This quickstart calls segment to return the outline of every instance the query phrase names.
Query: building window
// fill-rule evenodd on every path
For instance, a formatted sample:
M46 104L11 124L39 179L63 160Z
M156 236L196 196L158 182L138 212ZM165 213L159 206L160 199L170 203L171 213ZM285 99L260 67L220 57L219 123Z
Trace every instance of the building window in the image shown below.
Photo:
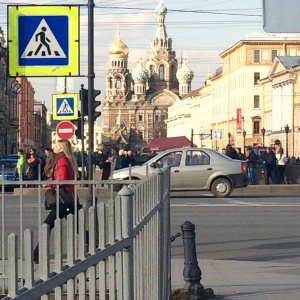
M276 56L277 58L277 50L272 50L272 63L274 60Z
M253 124L253 133L255 134L259 134L260 132L260 121L254 121Z
M165 79L164 70L164 65L160 65L159 68L159 78L160 80L164 80Z
M254 51L254 63L259 63L260 61L260 50L256 49Z
M118 77L116 79L116 88L119 89L121 88L121 79L122 78Z
M143 116L144 115L140 114L138 116L138 121L141 122L143 121Z
M139 138L141 140L143 140L143 132L141 131L138 132Z
M259 72L255 72L254 75L254 85L258 85L258 81L260 80L260 73Z
M260 108L260 96L259 95L255 95L254 98L254 108Z

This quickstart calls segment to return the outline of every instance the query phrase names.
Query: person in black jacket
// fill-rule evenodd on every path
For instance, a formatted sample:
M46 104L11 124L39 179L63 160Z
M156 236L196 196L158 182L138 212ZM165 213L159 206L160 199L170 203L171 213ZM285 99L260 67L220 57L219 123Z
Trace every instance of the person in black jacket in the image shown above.
M270 178L272 182L273 183L277 183L276 178L276 173L275 175L276 167L276 162L277 160L275 154L272 150L272 148L268 147L267 149L266 147L266 152L264 156L265 170L265 184L268 185L270 184Z
M233 159L239 159L239 158L235 149L229 144L226 146L225 155Z
M247 174L249 178L249 184L251 185L255 185L256 183L256 164L258 160L258 158L256 154L254 152L252 147L250 146L249 145L246 149L246 156L247 170Z
M239 147L237 148L236 149L236 150L238 157L239 160L244 160L242 161L246 160L246 157L242 152L240 147Z

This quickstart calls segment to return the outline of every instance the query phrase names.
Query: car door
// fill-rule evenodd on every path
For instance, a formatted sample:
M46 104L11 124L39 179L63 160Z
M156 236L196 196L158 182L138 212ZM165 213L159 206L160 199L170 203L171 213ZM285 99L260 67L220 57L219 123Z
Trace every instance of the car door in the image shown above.
M207 183L208 179L213 172L215 172L214 168L212 164L213 161L208 154L200 150L187 150L184 165L181 172L182 176L182 189L204 189Z
M181 151L172 151L174 152L169 152L163 156L159 158L160 159L156 161L156 165L161 168L168 167L170 168L171 182L171 189L180 189L182 185L182 181L181 183L182 178L181 173L183 162L183 152Z

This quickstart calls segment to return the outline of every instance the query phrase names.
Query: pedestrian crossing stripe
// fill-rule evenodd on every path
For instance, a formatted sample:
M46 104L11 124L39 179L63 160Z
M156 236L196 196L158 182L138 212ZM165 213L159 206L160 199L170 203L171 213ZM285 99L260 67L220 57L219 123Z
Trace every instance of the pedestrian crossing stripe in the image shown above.
M59 57L62 58L66 58L66 55L60 46L58 42L51 29L44 18L43 18L38 26L35 31L30 40L21 57L22 58L45 58L43 57L51 58L55 58Z
M60 107L57 112L57 115L62 115L62 114L64 115L73 114L74 112L69 103L67 100L68 99L63 99L63 101ZM72 101L73 103L73 99L69 99Z
M78 94L73 93L71 94L53 94L52 97L52 106L53 120L70 120L68 121L77 120L78 118Z
M80 7L77 5L32 5L28 6L24 5L8 5L8 49L9 53L8 70L8 75L13 77L18 76L34 77L39 76L51 77L80 76L80 61L79 50L80 44L79 23L80 19L79 12Z

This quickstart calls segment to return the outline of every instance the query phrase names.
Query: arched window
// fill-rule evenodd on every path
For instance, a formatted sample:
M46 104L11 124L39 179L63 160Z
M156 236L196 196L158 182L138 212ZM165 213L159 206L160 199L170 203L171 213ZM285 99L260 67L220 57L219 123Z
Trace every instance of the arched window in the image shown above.
M116 88L119 89L121 88L121 79L122 78L118 77L116 79Z
M109 88L112 89L113 88L113 84L112 79L113 78L109 77Z
M160 65L159 68L159 78L160 80L164 80L165 78L164 69L164 65Z

